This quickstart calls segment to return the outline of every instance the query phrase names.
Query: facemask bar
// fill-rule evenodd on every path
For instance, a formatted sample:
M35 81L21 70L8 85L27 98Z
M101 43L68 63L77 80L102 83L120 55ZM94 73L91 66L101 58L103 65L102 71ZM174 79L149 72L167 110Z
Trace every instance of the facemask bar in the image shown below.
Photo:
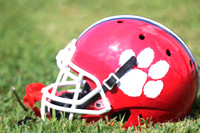
M64 49L60 50L57 56L56 55L57 62L58 68L59 66L60 71L56 80L56 82L42 89L42 94L43 92L41 103L41 117L44 121L44 117L46 113L45 108L47 106L49 111L50 109L51 108L56 110L63 111L69 113L70 113L69 116L70 120L72 118L74 113L83 114L99 115L107 112L111 110L110 104L107 98L106 97L101 85L98 79L91 74L85 71L77 66L71 62L71 59L76 49L75 44L77 39L73 39ZM99 110L79 109L75 108L79 105L83 104L89 100L98 93L99 93L101 97L103 102L104 108L103 108ZM78 96L82 89L81 90L81 85L85 82L83 78L84 77L86 77L90 79L96 84L96 88L94 89L82 98L78 100ZM58 88L62 87L66 87L69 86L75 86L75 89L69 90L69 92L73 92L74 94L73 98L71 99L64 98L56 96L56 92ZM72 106L70 107L66 107L60 106L53 104L50 102L51 100L62 103L69 104ZM76 75L71 72L71 68L77 72L78 72L78 75ZM50 94L49 90L52 89L52 90ZM70 77L73 80L69 80Z

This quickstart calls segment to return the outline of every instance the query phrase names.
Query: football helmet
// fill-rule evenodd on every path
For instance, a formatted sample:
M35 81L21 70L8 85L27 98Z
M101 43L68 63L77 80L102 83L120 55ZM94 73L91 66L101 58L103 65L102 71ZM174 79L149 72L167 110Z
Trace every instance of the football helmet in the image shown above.
M88 122L95 121L106 116L110 119L122 115L126 119L125 128L134 125L138 125L141 118L145 119L149 118L154 122L176 121L189 115L197 93L198 85L198 68L195 60L191 52L184 42L171 30L155 21L142 17L130 15L121 15L105 18L95 23L86 29L77 39L73 39L64 49L60 50L56 57L58 66L60 70L56 82L42 89L41 102L41 116L43 120L46 113L56 109L56 115L59 116L63 114L71 119L75 113L81 114L82 119L86 118Z

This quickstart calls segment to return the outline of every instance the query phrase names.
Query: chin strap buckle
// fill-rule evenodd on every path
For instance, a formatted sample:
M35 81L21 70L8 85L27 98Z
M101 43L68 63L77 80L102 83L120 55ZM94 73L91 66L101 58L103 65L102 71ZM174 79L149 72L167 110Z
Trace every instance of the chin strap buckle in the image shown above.
M115 84L119 83L121 77L129 70L134 66L136 62L136 58L135 56L131 56L129 60L123 65L114 73L110 73L110 74L107 79L106 78L103 82L103 86L102 87L104 91L104 92L108 92L107 91L112 89L113 88Z
M115 84L118 84L120 80L114 73L111 73L108 78L103 81L103 83L108 90L111 90Z

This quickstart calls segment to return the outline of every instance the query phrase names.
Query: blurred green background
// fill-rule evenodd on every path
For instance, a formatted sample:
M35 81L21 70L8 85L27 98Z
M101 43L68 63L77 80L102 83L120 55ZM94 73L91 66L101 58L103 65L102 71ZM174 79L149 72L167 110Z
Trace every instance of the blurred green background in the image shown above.
M0 122L7 121L15 128L14 124L19 118L23 118L22 110L18 103L16 103L16 99L11 91L11 87L15 86L21 98L25 95L24 89L29 83L36 82L40 82L47 84L54 82L57 76L58 70L56 63L55 57L60 49L64 48L67 43L73 38L77 38L81 33L82 31L95 22L103 18L115 15L121 15L125 14L130 15L138 15L152 19L166 26L176 33L188 46L192 52L198 64L200 64L200 48L199 44L200 40L200 24L199 26L200 18L200 0L127 0L65 0L16 0L0 0L0 100L1 107L0 108ZM6 122L0 125L0 127L6 126ZM198 110L196 116L199 117L199 112Z

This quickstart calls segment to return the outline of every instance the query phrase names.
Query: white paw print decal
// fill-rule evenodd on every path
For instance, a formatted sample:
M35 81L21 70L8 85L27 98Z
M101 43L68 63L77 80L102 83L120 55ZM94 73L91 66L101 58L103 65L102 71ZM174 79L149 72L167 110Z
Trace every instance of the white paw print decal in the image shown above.
M154 57L154 51L150 48L146 48L137 55L137 62L138 68L134 68L125 73L121 78L119 83L118 86L123 92L129 96L133 97L137 97L141 95L142 93L147 96L145 97L152 98L156 98L161 92L163 88L163 84L162 79L167 73L169 69L169 65L165 60L161 60L157 62L154 64L152 64ZM120 57L119 64L120 65L122 66L130 57L131 56L135 56L135 53L130 49L123 52L122 53ZM148 74L145 72L141 70L144 68L148 68L149 66ZM151 77L151 80L148 80L147 82L147 76Z

